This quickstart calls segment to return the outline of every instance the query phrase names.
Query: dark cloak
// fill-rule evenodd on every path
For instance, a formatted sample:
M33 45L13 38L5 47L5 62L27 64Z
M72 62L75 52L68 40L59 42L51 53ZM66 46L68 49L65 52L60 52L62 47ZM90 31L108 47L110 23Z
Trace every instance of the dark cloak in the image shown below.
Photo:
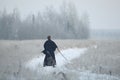
M44 66L52 66L56 65L56 61L54 51L56 50L57 46L54 41L50 40L47 40L44 44L44 49L43 53L45 54L44 63L43 67Z

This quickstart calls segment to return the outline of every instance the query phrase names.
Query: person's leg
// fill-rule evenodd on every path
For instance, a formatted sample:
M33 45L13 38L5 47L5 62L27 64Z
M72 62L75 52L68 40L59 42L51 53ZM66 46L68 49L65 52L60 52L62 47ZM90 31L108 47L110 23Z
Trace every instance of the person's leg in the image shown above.
M55 67L56 63L55 55L56 54L52 53L53 63L52 61L52 66Z
M47 64L47 55L45 55L43 66L44 68Z

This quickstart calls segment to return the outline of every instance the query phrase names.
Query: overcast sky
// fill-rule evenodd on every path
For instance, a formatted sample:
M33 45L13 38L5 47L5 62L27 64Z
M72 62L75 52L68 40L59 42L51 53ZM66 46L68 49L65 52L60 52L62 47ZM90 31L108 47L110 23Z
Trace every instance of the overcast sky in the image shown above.
M5 9L9 12L13 12L11 11L15 8L18 8L22 17L24 17L29 14L34 13L34 14L40 11L43 11L44 10L46 6L50 6L51 5L57 9L59 6L59 5L63 3L63 1L67 1L68 2L70 1L75 4L76 8L77 8L78 14L86 12L89 14L90 22L90 27L93 29L102 29L100 28L109 29L120 29L120 0L0 0L0 11L3 11Z

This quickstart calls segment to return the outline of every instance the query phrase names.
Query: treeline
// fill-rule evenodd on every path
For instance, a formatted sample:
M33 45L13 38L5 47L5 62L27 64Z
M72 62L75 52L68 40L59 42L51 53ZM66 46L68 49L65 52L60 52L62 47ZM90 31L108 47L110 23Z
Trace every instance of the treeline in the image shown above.
M60 39L85 39L89 38L89 21L88 16L87 14L83 14L80 18L77 14L75 6L73 4L69 4L66 6L67 5L62 5L58 11L54 10L53 7L46 8L46 10L45 11L40 13L39 11L37 15L32 14L28 16L23 20L21 20L19 11L16 9L13 10L13 12L8 14L6 10L5 10L2 12L0 12L0 39L11 40L17 40L34 39L45 39L47 35L50 35L55 38Z

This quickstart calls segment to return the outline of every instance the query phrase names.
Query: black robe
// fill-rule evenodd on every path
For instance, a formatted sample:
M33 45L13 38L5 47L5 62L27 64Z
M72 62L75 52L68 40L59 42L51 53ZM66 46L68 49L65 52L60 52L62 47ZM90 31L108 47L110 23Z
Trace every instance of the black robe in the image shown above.
M52 66L56 65L56 61L54 51L56 50L57 46L54 41L50 40L47 40L44 44L44 49L43 53L45 54L45 57L43 66Z

